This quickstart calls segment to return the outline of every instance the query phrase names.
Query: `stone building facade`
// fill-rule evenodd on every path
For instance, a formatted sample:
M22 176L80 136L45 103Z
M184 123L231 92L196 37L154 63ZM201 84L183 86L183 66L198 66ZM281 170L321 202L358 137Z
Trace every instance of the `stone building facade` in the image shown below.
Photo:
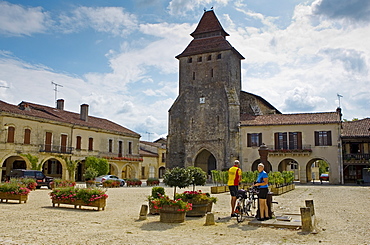
M84 163L86 157L93 156L107 159L110 166L110 173L121 178L141 178L140 173L142 158L139 153L139 145L140 135L124 127L105 119L90 116L88 112L88 104L83 104L80 108L80 114L64 110L64 100L58 100L56 108L22 101L19 105L13 105L0 100L0 164L1 168L0 179L4 180L13 168L31 169L32 165L30 161L25 155L29 154L38 158L38 163L45 174L56 178L71 179L67 170L66 160L79 161L74 175L77 181L84 181Z

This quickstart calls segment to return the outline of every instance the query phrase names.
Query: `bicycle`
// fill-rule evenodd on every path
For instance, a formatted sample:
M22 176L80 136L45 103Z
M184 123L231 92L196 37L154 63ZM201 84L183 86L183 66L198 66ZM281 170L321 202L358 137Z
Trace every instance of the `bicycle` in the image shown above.
M257 188L253 187L247 191L243 190L244 189L238 190L236 204L235 208L235 212L238 216L236 217L238 223L243 222L244 220L247 216L249 217L253 216L252 212L252 208L255 209L256 207L256 201L258 198L256 196L258 192Z

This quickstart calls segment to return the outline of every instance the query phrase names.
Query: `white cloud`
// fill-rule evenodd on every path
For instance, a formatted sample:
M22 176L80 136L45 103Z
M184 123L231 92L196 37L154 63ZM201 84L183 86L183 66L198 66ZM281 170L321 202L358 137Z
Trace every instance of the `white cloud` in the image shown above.
M169 12L172 15L186 15L186 13L193 11L196 9L204 8L208 10L212 7L223 6L227 5L229 2L229 0L174 0L170 1L168 6Z
M85 28L92 28L97 31L100 32L110 33L115 36L124 36L130 33L138 27L137 20L136 16L134 14L126 13L123 8L119 7L99 7L95 8L89 7L79 7L70 13L66 14L60 16L60 27L65 33L76 32Z
M1 0L0 5L0 34L3 34L11 36L20 36L25 35L29 36L35 33L42 33L46 31L48 26L51 24L51 21L48 13L43 11L42 7L32 7L28 8L20 5L12 4Z

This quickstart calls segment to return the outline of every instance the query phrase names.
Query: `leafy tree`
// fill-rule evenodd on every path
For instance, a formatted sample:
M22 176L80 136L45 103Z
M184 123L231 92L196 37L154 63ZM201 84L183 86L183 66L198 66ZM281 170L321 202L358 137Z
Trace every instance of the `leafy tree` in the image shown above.
M79 161L77 160L71 160L70 158L64 157L63 159L65 160L68 173L69 173L70 180L75 181L75 171L77 167L77 165Z
M89 167L85 170L84 176L86 180L93 180L98 176L98 172L92 167L91 166Z
M167 170L163 177L164 177L163 182L167 185L171 187L175 187L174 190L174 197L175 199L176 191L176 187L183 188L188 187L191 183L191 176L189 170L184 168L176 167L175 168Z
M105 175L109 172L109 164L107 160L107 159L102 158L98 158L94 157L90 156L92 157L86 157L86 161L85 162L86 168L88 168L90 167L97 171L98 175L96 176Z
M42 165L40 164L38 164L39 158L36 156L30 155L32 154L26 153L28 154L21 154L21 156L23 156L27 158L31 163L31 169L34 170L41 170Z
M206 172L201 169L202 168L196 167L190 166L192 167L187 167L187 168L189 172L191 177L190 184L191 185L193 186L193 191L195 191L195 187L196 185L200 185L204 186L206 184L207 176Z
M319 160L319 174L321 175L322 173L326 173L329 166L328 163L322 160Z

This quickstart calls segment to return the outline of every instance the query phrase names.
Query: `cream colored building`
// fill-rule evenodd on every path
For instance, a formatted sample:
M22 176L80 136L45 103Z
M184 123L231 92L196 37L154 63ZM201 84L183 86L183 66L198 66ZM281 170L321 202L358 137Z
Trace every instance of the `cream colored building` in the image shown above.
M162 178L166 168L166 145L165 140L161 139L154 142L140 141L140 155L144 158L141 166L141 175L143 179L152 178Z
M83 104L80 108L80 113L69 112L64 110L64 100L58 100L56 108L25 102L15 105L0 101L0 161L2 169L0 176L2 181L14 168L31 169L32 165L28 158L23 154L29 154L37 158L42 170L46 175L58 178L70 179L66 164L66 159L79 161L74 177L78 181L83 181L85 157L92 156L108 159L110 166L110 173L123 178L140 178L140 167L142 159L139 153L139 145L140 135L124 127L105 119L88 115L88 104Z
M273 171L295 171L295 178L302 183L306 183L314 180L319 180L318 167L318 161L323 159L329 166L329 175L330 183L337 184L342 183L342 151L340 135L341 131L341 114L339 109L337 112L313 113L289 114L275 114L254 116L246 115L242 119L240 127L241 133L241 154L243 171L256 170L260 159L258 150L260 145L265 144L269 148L268 160L269 164L266 168Z

